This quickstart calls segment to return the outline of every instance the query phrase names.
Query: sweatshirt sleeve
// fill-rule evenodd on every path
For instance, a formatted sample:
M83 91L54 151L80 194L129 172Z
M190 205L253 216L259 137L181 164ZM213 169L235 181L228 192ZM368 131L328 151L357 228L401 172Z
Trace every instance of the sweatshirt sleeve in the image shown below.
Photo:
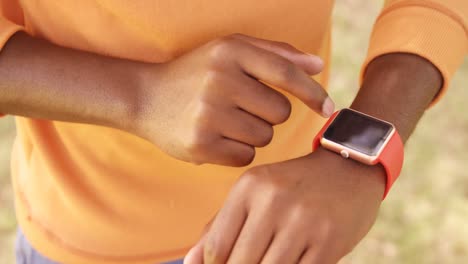
M0 53L6 43L16 32L24 30L24 18L22 10L17 0L0 0ZM0 112L0 117L3 116Z
M440 91L434 100L433 104L439 100L447 89L452 78L458 67L462 64L464 57L468 52L468 0L386 0L384 7L376 21L371 36L367 57L361 70L361 84L364 77L367 66L374 59L382 55L392 53L409 53L418 55L426 59L439 69L444 81Z

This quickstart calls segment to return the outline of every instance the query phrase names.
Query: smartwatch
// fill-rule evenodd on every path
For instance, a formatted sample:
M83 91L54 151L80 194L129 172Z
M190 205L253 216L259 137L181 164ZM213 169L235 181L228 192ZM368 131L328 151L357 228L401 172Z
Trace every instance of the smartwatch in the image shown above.
M400 174L404 158L404 149L402 141L394 125L383 120L368 115L349 108L345 108L334 113L316 136L313 143L313 151L321 146L326 149L340 154L344 158L349 158L367 165L373 165L380 164L384 167L386 174L386 186L383 198L385 198L393 184Z

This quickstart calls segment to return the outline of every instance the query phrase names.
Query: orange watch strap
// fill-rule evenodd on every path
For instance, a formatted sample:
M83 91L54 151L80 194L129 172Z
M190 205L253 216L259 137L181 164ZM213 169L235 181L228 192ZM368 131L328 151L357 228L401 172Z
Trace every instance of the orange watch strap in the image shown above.
M327 121L325 124L319 132L315 137L313 143L313 151L315 151L320 145L321 147L321 143L320 141L324 133L327 129L331 123L335 118L338 115L339 111L336 111Z
M404 157L404 148L403 143L400 136L396 130L395 130L392 136L379 156L377 160L384 167L386 174L386 185L382 200L385 199L390 189L400 174L403 165ZM336 111L328 120L319 132L315 137L313 141L313 152L322 145L320 141L324 133L340 111Z
M400 174L403 165L404 159L404 148L403 143L400 136L395 129L394 133L381 153L378 158L378 162L383 165L386 172L386 186L383 198L384 200L387 195L391 187L396 180Z

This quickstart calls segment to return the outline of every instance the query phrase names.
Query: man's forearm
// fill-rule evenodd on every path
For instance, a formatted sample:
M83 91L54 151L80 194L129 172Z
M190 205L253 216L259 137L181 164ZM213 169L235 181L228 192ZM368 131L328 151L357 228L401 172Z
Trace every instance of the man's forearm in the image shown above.
M289 251L298 250L292 256L310 256L311 261L303 257L299 263L335 263L353 248L369 231L375 220L386 185L385 171L383 166L368 166L350 159L343 159L340 155L319 147L314 153L290 160L251 168L241 176L233 188L224 206L218 213L204 238L190 251L187 260L191 263L198 263L194 260L198 254L200 261L222 263L227 259L236 263L245 263L245 257L262 259L268 263L297 263L294 257L288 262L279 257L275 260L275 254L282 256L290 256L278 249L285 248ZM441 79L437 70L428 61L412 55L395 54L378 58L369 67L364 84L352 107L361 111L394 123L404 139L408 138L419 119L441 86ZM304 246L293 247L289 246L291 234L312 245L313 251L322 253L304 253ZM282 232L288 232L284 240L273 231L278 225ZM240 247L236 246L246 241L255 241L254 246ZM261 232L249 220L258 219ZM254 234L246 239L244 234ZM228 233L232 237L219 236ZM259 252L268 252L263 257ZM297 221L297 219L307 219L307 221ZM218 242L227 240L227 244ZM236 230L231 230L234 225Z
M18 33L10 39L0 54L0 113L10 114L45 119L95 124L123 128L127 125L125 120L129 120L136 94L135 92L138 84L138 71L144 64L127 60L115 59L80 51L59 47L42 40L33 38L23 33Z
M437 94L442 84L442 78L440 72L428 61L418 56L409 54L396 53L382 56L377 58L373 61L369 65L361 88L351 107L355 109L369 114L393 123L404 141L408 139L425 110Z

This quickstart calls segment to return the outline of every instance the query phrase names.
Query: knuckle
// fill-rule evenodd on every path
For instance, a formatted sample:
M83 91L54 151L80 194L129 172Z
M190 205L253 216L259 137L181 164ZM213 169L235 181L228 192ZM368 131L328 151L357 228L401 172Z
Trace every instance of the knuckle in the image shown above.
M285 97L283 95L282 98L279 102L277 108L276 106L277 119L275 120L275 124L279 124L283 123L288 120L291 114L292 108L290 101Z
M253 167L247 170L240 178L238 182L238 183L242 189L244 187L248 188L252 186L257 186L260 184L262 184L264 176L269 172L267 172L268 168L265 166L260 165L260 166Z
M191 108L192 114L192 119L191 123L193 124L193 130L192 137L190 138L194 138L196 139L202 136L201 133L205 131L204 127L208 120L212 119L211 116L212 116L212 112L214 112L211 105L210 104L209 95L207 94L202 94L198 100L199 101L194 104L197 105Z
M242 150L241 150L236 153L235 154L232 159L232 165L236 167L241 167L249 165L254 160L255 156L255 149L252 147L247 147Z
M259 139L258 142L257 147L264 147L271 143L271 140L272 142L274 132L273 127L272 127L269 125L265 125L265 127L261 129L261 135L259 135Z
M263 182L263 178L267 177L269 174L269 167L264 165L260 166L257 166L250 169L244 174L248 175L251 179L257 180L255 181L262 180Z
M287 191L283 187L279 181L275 181L275 178L271 167L267 165L259 165L251 168L244 173L239 179L236 186L238 190L243 191L248 191L254 189L256 193L262 193L260 202L266 210L276 210L287 203Z
M325 219L321 218L323 219L318 220L316 224L316 238L321 242L323 242L329 240L329 238L334 237L337 233L337 229L335 225L329 219Z
M279 82L283 84L288 84L292 82L296 77L296 66L291 62L285 59L280 59L276 62L277 72L277 77L279 78Z
M209 142L205 139L195 135L192 139L187 142L186 147L187 152L188 152L191 159L191 162L197 164L201 164L205 162L204 158L209 150L210 146Z
M206 243L205 250L208 255L213 259L215 263L221 263L225 262L225 260L227 253L227 245L224 244L222 239L216 238L212 238Z
M283 208L287 201L286 198L286 194L285 190L281 188L277 188L274 184L270 184L272 185L269 185L266 192L265 193L265 205L264 203L265 208L269 208L271 210L278 210L278 208Z
M289 216L289 221L294 224L299 224L301 225L306 223L310 218L308 217L309 213L309 210L306 205L305 207L303 204L298 204L290 211Z
M218 39L213 42L210 49L209 56L211 59L216 61L225 59L227 55L228 55L234 50L236 45L238 41L236 38L231 35L230 35Z
M206 120L209 115L208 107L202 104L198 108L194 114L194 119L193 121L194 125L192 131L186 139L185 144L185 148L191 159L191 163L200 164L205 162L204 158L207 154L212 144L211 136L205 127Z
M264 204L265 208L269 208L271 210L276 210L279 208L286 208L289 200L288 194L288 190L282 185L280 181L272 179L270 174L270 176L261 178L263 188L264 198Z
M203 77L203 83L202 81L203 87L204 88L214 88L221 83L221 80L222 76L221 72L215 69L210 69L206 71Z

